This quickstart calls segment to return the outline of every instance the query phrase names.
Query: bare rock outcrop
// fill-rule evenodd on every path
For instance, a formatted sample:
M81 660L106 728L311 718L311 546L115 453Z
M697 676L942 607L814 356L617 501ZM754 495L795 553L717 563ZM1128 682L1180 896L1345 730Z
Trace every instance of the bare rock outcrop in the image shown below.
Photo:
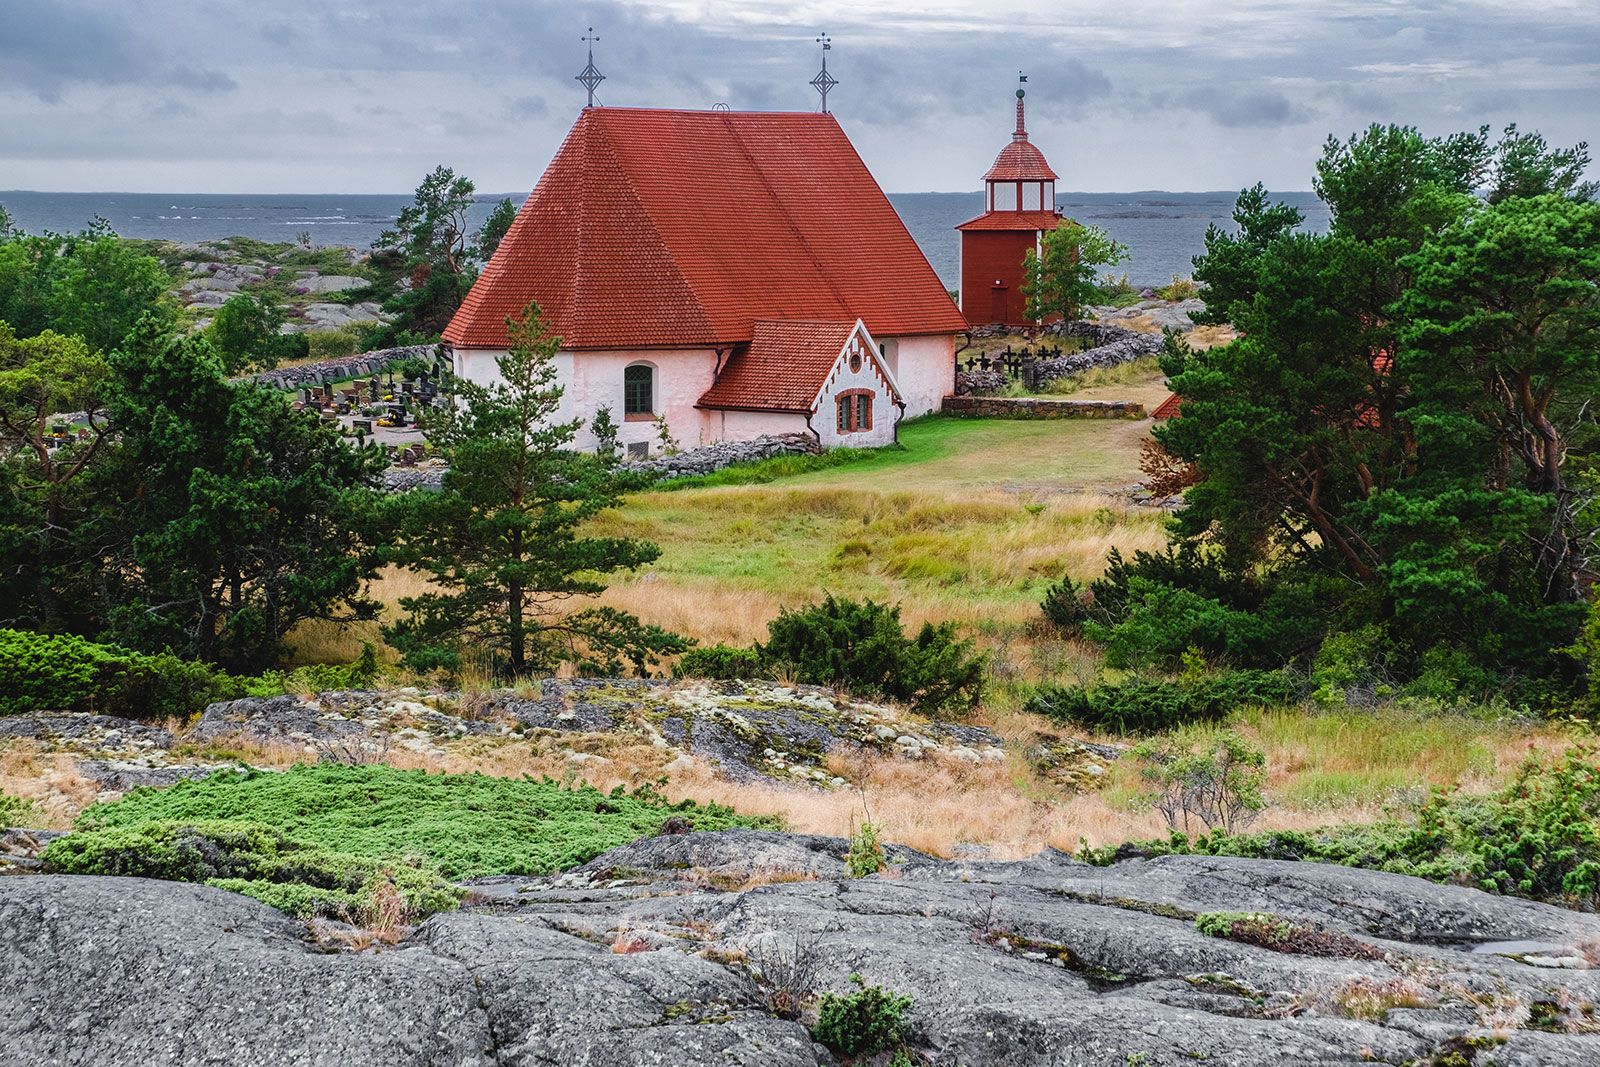
M1399 876L1315 864L1206 857L1167 857L1092 868L1053 851L1022 862L947 862L897 848L882 876L846 877L843 840L751 830L646 838L551 879L480 879L462 910L434 917L394 949L362 953L318 951L302 926L253 901L205 887L127 879L38 876L0 877L0 1063L418 1065L818 1065L838 1062L795 1020L773 1012L773 960L805 956L810 995L851 989L851 973L910 997L908 1051L914 1063L974 1067L1175 1067L1200 1061L1239 1067L1376 1063L1536 1067L1600 1063L1594 1015L1600 972L1589 968L1600 917ZM1215 911L1258 911L1298 933L1275 948L1201 933L1194 916Z

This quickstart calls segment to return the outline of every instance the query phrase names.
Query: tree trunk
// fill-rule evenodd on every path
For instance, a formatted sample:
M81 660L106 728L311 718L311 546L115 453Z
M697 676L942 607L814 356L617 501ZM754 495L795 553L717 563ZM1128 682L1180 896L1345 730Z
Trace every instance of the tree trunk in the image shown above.
M526 671L526 626L524 616L524 585L521 578L513 577L507 582L509 663L510 672L515 677L521 677ZM508 553L514 564L520 564L523 558L522 541L522 530L513 530L509 536Z

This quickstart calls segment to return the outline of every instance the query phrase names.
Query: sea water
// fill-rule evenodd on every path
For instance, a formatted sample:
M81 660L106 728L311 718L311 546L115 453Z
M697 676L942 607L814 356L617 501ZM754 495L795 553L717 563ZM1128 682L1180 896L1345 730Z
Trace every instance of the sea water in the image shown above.
M369 246L411 200L409 194L342 194L64 193L0 191L0 202L27 233L79 231L98 215L124 236L195 242L238 235L276 243L306 239L316 245ZM1204 233L1213 224L1229 229L1235 192L1142 192L1128 193L1062 193L1057 203L1070 218L1102 228L1130 250L1128 260L1114 269L1140 286L1161 285L1192 272L1192 258L1203 250ZM983 211L983 193L890 193L890 201L948 289L959 285L959 235L953 227ZM1310 192L1287 192L1274 195L1300 209L1310 230L1326 228L1327 208ZM469 214L470 226L480 225L500 196L480 196Z

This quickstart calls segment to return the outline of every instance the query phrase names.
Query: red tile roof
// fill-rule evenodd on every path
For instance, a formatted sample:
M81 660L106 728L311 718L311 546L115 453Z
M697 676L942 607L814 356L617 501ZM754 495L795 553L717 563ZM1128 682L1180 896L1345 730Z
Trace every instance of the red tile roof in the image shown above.
M1057 177L1040 150L1026 140L1014 140L1003 148L992 167L984 176L984 181L1054 181Z
M956 227L960 231L1051 231L1059 225L1063 217L1053 210L1013 211L998 210L988 212Z
M1178 394L1172 393L1164 400L1150 413L1150 417L1155 420L1171 418L1180 414L1182 399Z
M757 319L864 320L873 332L888 336L951 333L966 329L962 315L832 115L593 108L584 111L443 336L461 347L505 347L504 319L537 298L549 324L568 349L707 346L750 341Z
M751 343L735 352L710 389L698 400L698 406L709 408L809 413L817 396L855 328L855 322L791 321L755 322Z

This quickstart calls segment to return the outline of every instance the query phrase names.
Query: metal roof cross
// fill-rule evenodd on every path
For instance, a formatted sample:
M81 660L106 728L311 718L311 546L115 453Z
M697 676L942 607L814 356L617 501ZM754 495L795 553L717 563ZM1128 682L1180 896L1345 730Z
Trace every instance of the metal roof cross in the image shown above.
M831 50L831 39L825 32L815 40L822 46L822 68L818 75L811 80L810 85L818 91L821 97L821 113L828 113L828 107L827 100L829 91L840 83L830 75L826 66L827 52Z
M583 36L581 40L588 43L588 61L586 67L575 79L585 86L588 93L588 107L596 107L595 91L601 82L605 80L605 76L594 66L592 44L600 40L593 27L589 27L587 35Z

